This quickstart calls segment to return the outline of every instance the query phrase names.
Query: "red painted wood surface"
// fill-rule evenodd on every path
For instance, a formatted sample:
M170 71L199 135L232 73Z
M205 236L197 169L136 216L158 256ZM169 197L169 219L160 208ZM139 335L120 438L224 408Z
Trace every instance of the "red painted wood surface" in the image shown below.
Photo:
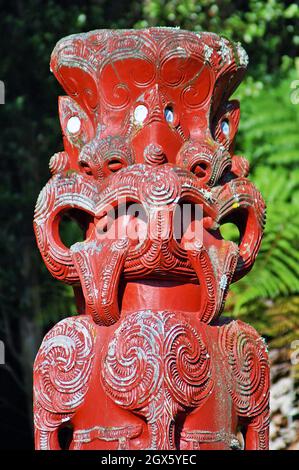
M34 225L38 246L46 266L54 277L73 286L79 315L63 319L45 336L34 365L34 414L37 449L238 449L244 445L247 450L268 448L269 370L266 346L256 331L245 323L220 317L230 283L238 280L251 269L260 246L265 216L265 205L259 192L247 178L250 166L245 158L234 154L234 143L240 116L238 101L229 99L242 79L248 60L244 48L214 34L190 32L167 28L151 28L147 30L97 31L63 38L56 46L51 57L51 69L68 95L59 98L59 112L65 150L56 154L50 160L51 178L41 192L36 205ZM62 242L59 229L61 218L67 214L79 223L85 234L85 240L67 248ZM219 228L226 222L235 223L240 233L239 243L223 239Z

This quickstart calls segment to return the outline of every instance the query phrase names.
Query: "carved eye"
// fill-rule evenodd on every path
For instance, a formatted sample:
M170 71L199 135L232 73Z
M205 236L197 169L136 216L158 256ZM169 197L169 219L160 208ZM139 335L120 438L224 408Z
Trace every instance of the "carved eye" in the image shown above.
M138 105L135 109L134 114L134 118L137 123L142 123L146 118L148 114L148 110L146 106L144 105Z
M79 132L81 127L81 122L78 116L74 116L70 117L67 123L67 129L71 134L75 134Z
M230 128L229 121L227 120L223 120L221 123L221 129L223 133L226 137L228 137L230 132Z
M174 112L172 106L171 107L170 105L166 107L164 111L165 120L168 122L172 123L174 120Z

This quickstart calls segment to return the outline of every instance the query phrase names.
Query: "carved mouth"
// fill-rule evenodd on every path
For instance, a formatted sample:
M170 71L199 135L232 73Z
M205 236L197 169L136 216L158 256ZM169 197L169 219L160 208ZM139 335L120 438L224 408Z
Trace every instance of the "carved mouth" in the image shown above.
M198 185L198 180L187 172L168 165L154 170L147 167L140 169L140 165L121 171L105 182L101 189L101 200L95 211L96 218L95 229L91 239L75 245L71 248L73 261L80 278L87 308L98 324L112 324L119 318L118 297L121 280L132 281L148 279L186 282L192 282L201 286L200 297L200 316L203 321L210 321L221 308L233 272L237 262L238 250L235 244L218 238L209 232L217 227L215 204L212 193L208 189ZM187 215L182 212L187 209Z
M96 183L81 174L68 177L54 177L42 192L37 204L35 220L35 229L40 250L49 269L55 277L76 286L81 284L87 312L92 315L96 323L110 325L117 321L120 315L118 304L118 295L121 279L125 281L162 280L198 283L200 288L200 305L198 316L202 321L209 322L221 312L230 282L245 274L252 265L259 247L264 219L264 204L258 192L252 184L244 178L238 178L220 187L209 188L188 171L166 164L154 168L138 164L123 169L105 179L103 183ZM59 216L71 208L86 216L80 219L88 223L85 241L77 243L68 248L64 245L59 236ZM240 229L239 248L235 243L223 239L218 229L220 224L226 221L234 221ZM184 205L190 208L191 218L182 232L176 233L176 217L180 226L184 225L179 210ZM188 238L187 233L190 227L195 229ZM198 218L195 213L196 206L200 209ZM111 211L116 214L111 224ZM130 209L129 213L122 213L123 208ZM138 216L134 211L137 203ZM141 228L141 232L136 231L136 227ZM116 232L111 234L116 227Z
M198 186L198 181L190 173L174 167L168 166L153 170L144 165L140 173L140 164L119 173L103 185L101 192L101 201L96 210L95 235L97 241L104 244L109 240L128 240L128 248L125 258L123 272L125 278L132 279L166 277L171 278L185 278L197 281L196 272L189 258L188 252L200 245L204 244L204 231L217 227L213 197L210 190Z

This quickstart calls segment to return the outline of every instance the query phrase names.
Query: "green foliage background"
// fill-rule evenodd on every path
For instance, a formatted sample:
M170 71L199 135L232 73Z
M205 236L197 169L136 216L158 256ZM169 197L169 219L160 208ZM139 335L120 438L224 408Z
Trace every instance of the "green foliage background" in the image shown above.
M49 69L49 56L56 42L68 34L100 28L123 28L157 26L174 26L197 31L205 30L219 33L244 45L250 57L250 63L247 78L235 94L241 101L241 122L236 153L245 155L251 161L251 177L263 194L268 206L266 232L259 257L251 273L233 287L226 310L227 315L240 316L255 326L274 345L288 344L299 336L299 143L299 61L296 57L299 49L299 6L292 1L169 0L115 1L111 0L67 1L16 0L12 2L0 0L1 13L0 18L1 44L0 78L6 86L6 104L0 107L0 201L1 207L0 234L1 254L0 275L0 337L6 344L6 366L0 366L1 447L6 448L27 448L32 446L31 421L32 382L32 363L44 333L61 318L75 312L70 290L51 278L42 263L36 247L32 227L33 210L39 191L48 179L48 161L51 155L62 148L62 143L57 111L57 98L62 92Z

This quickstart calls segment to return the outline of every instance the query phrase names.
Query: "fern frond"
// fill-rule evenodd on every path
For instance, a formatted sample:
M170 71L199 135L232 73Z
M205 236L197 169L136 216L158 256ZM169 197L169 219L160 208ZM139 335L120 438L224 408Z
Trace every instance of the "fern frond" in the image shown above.
M254 267L248 275L233 286L227 305L231 315L248 318L251 323L258 324L270 336L283 336L282 343L290 340L294 332L299 333L299 192L299 109L290 101L290 84L294 76L274 87L262 89L257 97L242 98L242 114L240 138L238 142L238 151L250 160L252 165L251 178L262 193L267 204L267 221L262 245ZM280 343L279 337L276 344Z

